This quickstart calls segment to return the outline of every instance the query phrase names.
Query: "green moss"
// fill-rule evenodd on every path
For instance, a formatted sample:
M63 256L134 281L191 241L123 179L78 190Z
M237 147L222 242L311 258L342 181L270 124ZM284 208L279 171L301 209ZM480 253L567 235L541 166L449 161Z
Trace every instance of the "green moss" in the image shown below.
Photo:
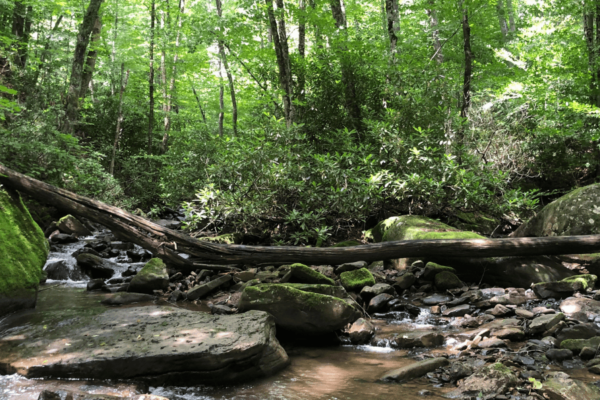
M243 294L251 298L258 299L267 294L274 298L288 299L293 298L295 302L303 305L311 309L316 309L325 303L334 302L341 302L351 307L353 306L345 301L345 300L322 294L304 291L292 287L288 285L276 284L262 284L256 286L246 287Z
M451 272L447 271L443 271L435 275L434 283L436 288L440 290L445 290L457 288L462 287L463 285L459 278Z
M507 367L503 364L498 362L492 365L491 364L491 369L500 372L504 374L508 374L512 375L512 371Z
M202 237L198 238L198 240L210 242L214 243L229 244L237 244L241 243L241 235L237 233L231 233L229 234L224 234L212 237Z
M565 278L561 281L566 282L573 283L578 282L582 284L583 290L587 290L589 287L593 288L597 280L597 276L592 274L583 274L581 275L577 275Z
M334 285L335 283L333 280L303 264L299 263L291 265L290 269L292 273L293 280L298 280L304 283L309 283L330 285Z
M564 349L568 349L572 351L577 354L585 347L598 348L600 345L600 336L598 336L588 339L568 339L561 342L560 348Z
M392 217L380 222L372 231L373 237L376 242L402 240L417 240L440 239L483 239L484 237L473 232L461 231L438 221L425 217L413 215L405 215L407 216Z
M455 269L451 267L445 266L432 262L428 262L425 267L422 278L428 280L433 280L438 273L445 271L453 273L457 273Z
M49 247L41 229L33 220L30 214L17 193L7 189L0 189L0 296L11 296L14 292L22 296L24 291L31 292L35 295L42 273L42 269L47 259Z
M371 286L375 285L375 280L373 276L369 270L365 268L362 268L357 270L344 272L340 274L340 278L342 285L346 290L353 291L357 291L361 290L364 286Z
M153 258L145 264L141 271L137 274L153 274L160 275L164 274L166 266L162 260L158 258Z

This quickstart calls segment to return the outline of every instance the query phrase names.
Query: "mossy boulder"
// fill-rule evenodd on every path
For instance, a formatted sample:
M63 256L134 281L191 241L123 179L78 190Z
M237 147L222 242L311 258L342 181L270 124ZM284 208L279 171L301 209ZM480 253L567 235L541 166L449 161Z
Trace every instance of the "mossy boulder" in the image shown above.
M456 275L451 272L447 271L443 271L435 275L434 284L437 289L442 291L450 289L460 288L460 287L464 286L460 279Z
M77 264L81 269L81 270L92 279L104 278L106 279L110 278L114 275L114 271L117 267L117 265L107 260L101 258L93 254L83 253L76 256Z
M566 268L556 258L543 256L531 257L511 257L508 253L506 257L473 258L465 257L419 257L425 262L434 262L454 268L459 278L466 282L483 281L489 284L528 288L534 283L543 282L558 281L573 275L573 272ZM399 240L440 239L484 239L484 237L473 232L462 231L440 222L426 217L411 215L392 217L384 220L371 230L371 234L376 242ZM402 270L406 269L415 259L405 258L385 261L387 267Z
M457 399L469 399L483 395L487 399L489 395L506 392L511 387L515 387L518 382L516 375L507 367L501 363L495 363L480 369L465 379L460 381L458 388L445 394L444 397Z
M298 283L319 284L330 285L334 285L335 282L331 279L320 273L303 264L297 263L292 265L290 269L291 273L291 281Z
M63 233L68 234L72 234L76 236L88 236L92 235L89 229L84 226L79 220L71 215L66 215L58 221L57 226L59 230Z
M566 278L560 281L538 283L532 286L532 288L536 295L541 298L565 298L570 296L575 292L584 292L589 288L593 288L597 279L597 275L587 274L582 275L577 275Z
M39 282L42 277L42 270L48 256L49 246L40 227L35 223L19 195L15 191L0 186L0 316L22 309L35 307Z
M588 347L597 348L600 346L600 336L596 336L588 339L569 339L563 340L560 344L560 348L565 349L571 350L575 354L579 354L584 347Z
M456 273L456 270L454 268L445 266L432 262L428 262L425 268L421 277L422 278L426 280L433 280L438 273L445 271L453 273Z
M367 268L362 268L357 270L344 272L340 275L340 278L342 285L346 290L351 291L359 292L363 287L368 286L372 286L376 283L374 278L372 274Z
M167 290L169 283L169 277L167 271L166 266L162 260L157 258L154 258L149 261L134 277L130 283L128 290L129 292L153 294L153 290Z
M323 284L314 284L292 283L284 283L280 285L282 285L296 289L308 292L326 295L339 298L344 299L348 298L349 296L344 288L340 286L327 285Z
M594 184L574 190L544 207L539 213L521 226L514 232L513 237L533 237L556 236L585 235L600 234L600 184Z
M240 313L252 310L258 310L265 311L274 316L277 326L289 333L300 336L304 335L315 336L331 333L339 329L361 317L361 312L348 301L331 296L299 290L288 285L274 284L262 284L257 286L247 287L243 290L239 305Z
M592 384L586 383L572 378L566 373L557 371L549 372L548 378L544 382L541 391L546 398L554 400L555 399L566 400L595 400L600 398L600 388Z

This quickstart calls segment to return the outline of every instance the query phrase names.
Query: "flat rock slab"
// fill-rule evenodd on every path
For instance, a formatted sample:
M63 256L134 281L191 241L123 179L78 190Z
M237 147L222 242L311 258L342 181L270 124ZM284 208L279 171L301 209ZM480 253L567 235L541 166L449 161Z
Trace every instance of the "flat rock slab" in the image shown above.
M388 346L401 349L406 349L426 347L427 348L441 346L444 341L444 336L436 331L426 330L412 330L414 331L398 332L393 332L382 334L376 334L374 338L372 339L371 344L375 346Z
M0 374L18 373L29 378L49 377L58 378L117 379L150 378L154 384L177 384L194 382L215 384L236 382L240 380L268 376L288 365L288 356L275 337L275 322L272 316L262 311L254 311L230 316L209 314L165 306L140 307L109 309L103 308L94 314L86 314L63 320L41 318L28 325L11 329L0 338Z
M420 377L439 368L446 366L450 363L446 358L440 357L425 360L414 363L407 366L386 372L380 379L383 381L392 381L401 382Z

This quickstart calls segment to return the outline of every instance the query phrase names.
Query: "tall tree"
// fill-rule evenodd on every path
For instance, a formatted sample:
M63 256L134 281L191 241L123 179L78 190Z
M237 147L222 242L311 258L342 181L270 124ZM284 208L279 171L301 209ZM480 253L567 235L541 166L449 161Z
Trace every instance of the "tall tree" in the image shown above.
M342 80L345 90L345 102L347 111L352 121L353 127L357 132L362 132L361 112L357 97L356 89L353 70L349 54L347 54L347 25L345 13L340 0L330 0L330 5L332 13L342 44L340 48L341 55L340 60L342 76Z
M102 27L102 23L101 18L97 17L95 22L92 34L90 49L87 56L83 72L81 87L81 91L79 97L82 99L84 99L87 93L88 88L91 84L93 74L95 69L98 51L97 50L97 45L100 39Z
M236 94L233 77L228 62L223 39L219 35L218 44L219 55L221 62L222 66L224 69L228 80L230 95L232 106L232 118L233 132L236 137L237 135L237 131L238 109L237 105ZM222 5L221 0L215 0L218 18L219 18L220 31L220 35L223 35L224 31L222 21Z
M111 162L109 172L112 175L114 175L114 171L116 155L116 151L119 145L120 138L122 133L123 113L123 97L127 86L129 75L129 71L128 69L123 79L124 71L124 62L121 65L120 92L119 107L117 123L114 141L113 145Z
M267 11L278 65L280 86L283 92L284 113L287 126L290 127L294 120L294 107L292 101L292 86L291 67L287 42L287 36L284 21L284 17L283 0L277 0L278 10L280 14L279 23L279 29L275 16L273 4L273 0L265 0L267 7Z
M219 136L221 137L223 136L224 114L224 86L222 72L222 61L219 57L218 61L219 83L219 109L218 124L218 128Z
M36 87L41 71L45 68L46 62L49 58L50 54L50 47L52 43L52 40L59 28L64 16L62 13L57 19L52 30L46 39L43 51L42 51L38 65L33 78L31 87L34 88Z
M155 74L154 63L155 30L156 12L156 7L155 0L151 0L151 10L150 42L149 56L150 60L149 77L149 109L148 132L147 154L151 155L152 153L153 132L154 122L154 105L155 107L154 93Z
M12 32L16 40L17 46L17 53L16 62L20 68L24 68L26 64L28 51L28 46L33 18L33 8L30 4L26 8L22 1L16 1L13 11Z
M387 30L390 42L390 51L393 59L395 56L398 38L397 34L400 28L399 15L398 0L385 0L386 13L387 25Z
M504 40L508 39L507 38L508 32L508 27L506 19L504 4L504 0L497 0L496 8L500 27L501 33Z
M471 48L471 33L468 16L468 8L466 4L463 7L462 27L463 33L464 68L463 89L463 96L460 114L462 126L459 130L458 145L461 148L464 144L464 125L466 122L471 101L471 88L472 68L473 56ZM458 163L461 164L462 160L462 150L459 150L458 157Z
M300 13L298 29L298 51L300 58L300 62L298 74L298 83L297 96L296 96L301 103L304 103L305 99L306 73L305 75L306 42L306 0L299 0L299 9Z
M433 47L434 51L434 57L439 64L443 63L444 57L443 58L442 47L439 35L439 27L438 29L439 22L437 16L437 11L435 8L434 0L429 1L430 8L426 10L427 14L429 17L429 25L432 32Z
M77 38L71 71L71 75L67 93L65 115L62 130L65 133L77 136L77 131L79 107L79 96L81 91L83 67L86 51L90 40L90 36L97 18L99 14L99 10L103 0L90 0L89 4L78 33Z

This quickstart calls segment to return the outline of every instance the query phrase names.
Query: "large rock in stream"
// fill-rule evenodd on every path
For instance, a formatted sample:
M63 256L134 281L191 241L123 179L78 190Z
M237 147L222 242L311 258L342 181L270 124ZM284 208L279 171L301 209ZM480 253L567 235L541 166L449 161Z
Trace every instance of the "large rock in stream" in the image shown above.
M166 266L162 260L157 258L154 258L144 265L144 266L133 278L130 283L128 290L130 292L152 294L154 290L166 290L169 285L169 277Z
M99 307L66 319L55 318L51 315L36 320L29 324L14 328L0 336L0 373L5 374L17 373L30 378L52 377L56 378L117 379L151 378L153 385L204 383L217 384L236 383L241 380L269 376L288 365L288 356L275 337L275 322L273 317L263 311L251 311L243 314L222 316L165 306L138 307L110 309Z
M49 246L40 227L35 223L17 192L0 186L0 317L17 310L35 307L38 287L42 274L42 269L47 259Z
M529 288L533 283L559 281L574 274L553 257L540 256L536 257L511 257L508 253L506 257L471 258L467 257L445 258L426 257L421 259L426 262L430 261L453 267L459 278L466 282L483 280L485 282L500 286ZM403 240L436 239L485 239L484 237L472 232L461 231L438 221L425 217L413 215L407 215L388 218L381 222L370 231L376 242ZM416 259L404 258L385 261L387 265L396 269L404 270Z
M362 316L361 312L350 301L324 294L316 293L319 288L310 292L305 290L308 285L304 285L304 290L299 290L299 286L294 286L283 284L263 284L247 287L243 290L238 309L242 312L249 310L258 310L265 311L273 315L278 326L290 333L297 335L308 335L316 336L330 333L342 328L348 324L353 322Z

